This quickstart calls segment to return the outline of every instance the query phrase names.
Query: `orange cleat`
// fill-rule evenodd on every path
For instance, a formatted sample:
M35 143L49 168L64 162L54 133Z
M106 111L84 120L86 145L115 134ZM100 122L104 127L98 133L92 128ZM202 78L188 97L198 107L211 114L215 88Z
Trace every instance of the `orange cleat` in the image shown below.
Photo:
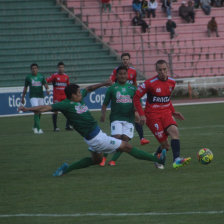
M108 158L104 157L103 156L101 163L98 165L104 167L105 166L106 160Z
M115 166L116 164L116 162L115 161L111 161L107 164L110 166Z
M143 137L140 141L140 144L143 145L150 143L150 141L144 138Z

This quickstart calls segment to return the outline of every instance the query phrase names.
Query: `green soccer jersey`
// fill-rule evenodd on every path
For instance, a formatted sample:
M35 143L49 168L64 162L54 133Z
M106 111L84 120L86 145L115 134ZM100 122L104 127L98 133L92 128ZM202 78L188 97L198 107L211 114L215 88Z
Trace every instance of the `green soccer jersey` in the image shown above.
M54 111L61 111L64 115L69 121L69 122L74 128L78 133L84 137L88 137L89 134L97 127L97 123L95 119L93 118L83 100L80 102L75 102L68 99L66 99L58 103L52 105L53 112ZM82 93L82 97L84 97L88 94L85 88L81 93Z
M35 97L36 98L42 98L44 97L43 90L43 85L47 84L46 83L46 81L43 75L39 73L36 76L31 74L26 77L25 82L25 87L28 87L28 85L30 89L29 92L29 97L31 98Z
M136 91L136 87L132 85L127 83L123 85L119 84L120 83L116 83L109 87L108 89L103 104L107 106L110 102L111 100L111 107L110 122L112 122L116 120L121 121L126 121L132 123L134 122L135 115L134 114L134 109L133 98Z

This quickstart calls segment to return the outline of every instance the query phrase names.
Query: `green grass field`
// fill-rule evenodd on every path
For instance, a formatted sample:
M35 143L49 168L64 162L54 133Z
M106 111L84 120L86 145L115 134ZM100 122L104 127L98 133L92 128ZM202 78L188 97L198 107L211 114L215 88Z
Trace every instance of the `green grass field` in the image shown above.
M53 133L51 115L42 115L41 127L45 131L44 135L34 135L31 130L33 121L31 116L0 118L0 223L20 224L71 223L84 223L97 224L102 223L155 224L224 224L224 218L224 150L223 146L224 134L224 104L211 104L209 105L197 105L176 107L176 111L181 111L185 116L186 120L179 123L181 139L181 156L192 156L192 161L190 165L176 170L172 169L172 152L169 151L165 170L157 170L152 163L135 159L126 154L122 155L118 161L116 167L104 167L94 166L84 169L74 171L62 177L53 177L52 174L64 161L69 163L89 155L87 147L82 138L75 132L68 132L64 131L65 119L60 113L58 122L61 132ZM133 145L152 153L159 145L148 129L144 127L145 136L151 140L150 145L140 146L137 133L132 141ZM202 165L197 161L196 154L201 147L210 148L214 154L214 161L208 165ZM109 123L99 124L105 132L109 133ZM12 214L24 214L31 215L25 217L3 216ZM99 112L93 112L94 117L99 121ZM42 214L52 214L50 217ZM61 216L66 214L74 216ZM35 216L40 213L42 216Z

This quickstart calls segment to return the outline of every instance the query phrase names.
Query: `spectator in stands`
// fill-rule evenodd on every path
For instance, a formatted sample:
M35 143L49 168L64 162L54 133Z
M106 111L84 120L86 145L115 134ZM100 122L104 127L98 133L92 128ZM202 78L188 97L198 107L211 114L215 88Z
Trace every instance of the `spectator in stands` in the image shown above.
M132 20L133 27L134 26L141 26L142 28L142 32L145 33L146 31L149 27L149 26L141 17L140 13L138 12L137 11L136 15Z
M142 0L142 4L141 2L142 6L141 4L142 13L145 17L146 15L147 14L148 19L149 17L149 12L148 1L146 0Z
M191 0L188 1L188 7L187 5L188 10L188 14L191 21L193 24L195 21L195 13L193 3Z
M170 16L168 16L168 19L166 23L166 28L167 32L171 33L170 34L170 38L173 39L175 35L175 32L176 24L173 20L172 22L172 17Z
M108 8L109 13L110 11L111 13L111 5L110 0L101 0L102 2L102 11L106 12Z
M172 0L162 0L162 8L165 13L166 13L167 17L170 16L171 16L172 2Z
M138 11L141 16L142 16L142 11L141 7L142 9L141 1L139 0L133 0L133 1L132 5L133 9L137 14Z
M149 17L151 17L151 14L154 19L156 16L156 10L158 6L158 4L156 0L150 0L149 3Z
M179 16L183 19L188 23L190 22L190 19L188 11L188 7L186 6L186 2L184 1L182 1L181 6L179 8Z
M211 5L210 7L211 1L212 0L200 0L201 7L204 12L206 15L210 15L211 9Z
M216 32L216 37L219 37L218 30L218 25L215 19L215 17L212 17L210 21L208 22L207 27L208 37L212 36L211 35L211 32Z
M200 4L200 0L194 0L194 8L199 8Z
M211 5L215 7L222 7L223 3L223 0L211 0Z

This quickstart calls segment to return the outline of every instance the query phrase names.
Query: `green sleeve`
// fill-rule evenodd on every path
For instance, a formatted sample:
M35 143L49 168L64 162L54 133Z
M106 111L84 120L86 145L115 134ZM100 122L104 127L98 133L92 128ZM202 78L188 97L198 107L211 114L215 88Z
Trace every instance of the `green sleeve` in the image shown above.
M106 106L110 103L111 97L111 87L109 87L106 92L105 97L103 104L103 105L107 105Z
M29 78L27 76L25 79L25 87L28 87L30 82L29 83Z
M64 103L62 100L61 102L51 105L52 107L52 111L63 111L67 109L69 105Z

